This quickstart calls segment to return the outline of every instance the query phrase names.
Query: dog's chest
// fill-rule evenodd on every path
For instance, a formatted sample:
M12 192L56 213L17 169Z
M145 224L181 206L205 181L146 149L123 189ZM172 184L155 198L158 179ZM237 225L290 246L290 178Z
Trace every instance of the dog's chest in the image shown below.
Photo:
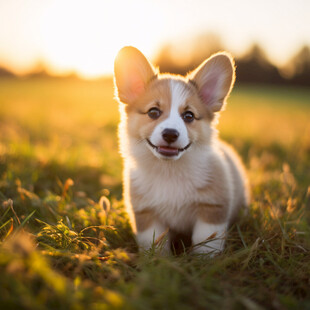
M132 189L142 198L139 204L133 206L135 210L146 208L155 208L157 211L166 213L169 212L176 212L185 206L190 205L197 201L199 189L200 189L206 186L208 178L208 174L206 169L190 169L190 167L186 167L182 169L177 169L167 166L169 167L153 167L153 169L138 169L132 172L130 177Z

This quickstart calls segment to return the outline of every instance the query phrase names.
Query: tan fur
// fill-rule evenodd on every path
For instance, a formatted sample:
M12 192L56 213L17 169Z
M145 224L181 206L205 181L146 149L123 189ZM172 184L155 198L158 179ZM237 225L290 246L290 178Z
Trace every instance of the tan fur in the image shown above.
M227 217L227 206L211 204L199 204L197 207L198 211L198 215L203 221L214 224L222 223L226 221Z
M153 211L148 209L145 209L145 210L138 212L135 213L135 217L136 225L138 231L143 231L150 227L153 222L155 218L155 215Z
M246 175L240 159L232 148L217 139L214 119L217 112L223 109L235 79L234 64L232 57L226 53L216 54L204 62L195 70L186 77L171 75L158 75L157 71L137 49L127 46L120 53L115 62L115 82L117 89L116 93L120 102L121 112L121 121L119 129L121 152L124 159L124 197L126 206L131 218L133 229L137 234L138 243L146 248L169 228L176 233L191 234L193 244L200 243L215 233L221 239L207 243L213 245L216 251L222 250L224 237L228 226L236 217L240 207L248 205L249 197ZM170 147L161 136L164 128L177 128L180 136ZM179 149L178 156L173 158L158 155L158 147L167 147ZM158 108L161 112L159 119L150 119L147 112L152 108ZM191 122L185 122L181 117L186 110L194 113L195 119ZM203 253L210 252L209 247L199 246L198 252Z
M126 111L127 115L131 115L131 120L128 126L128 130L131 136L136 136L138 139L148 137L153 130L156 125L164 119L168 117L167 111L169 111L171 98L170 90L167 86L168 80L162 80L158 81L156 80L151 83L146 89L145 93L140 97L131 105L126 105ZM148 118L145 117L145 115L149 109L154 106L161 108L164 112L162 116L158 121L150 122ZM156 99L154 103L154 98ZM144 104L147 102L149 104Z
M147 87L144 93L132 104L124 106L127 115L131 120L128 124L128 131L129 135L138 139L148 137L155 127L161 122L168 117L171 103L171 95L169 87L166 87L170 80L161 77L153 81ZM194 112L197 117L201 120L206 119L204 120L212 121L213 115L210 111L201 105L198 93L183 78L177 77L180 82L183 83L189 93L191 94L188 99L188 102L181 107L180 112L181 113L188 109ZM196 141L199 143L205 143L204 136L202 133L204 130L204 124L200 122L195 122L187 126L191 140ZM149 120L145 115L149 109L154 106L159 107L163 112L161 118L150 123ZM156 102L154 102L154 98L156 98Z

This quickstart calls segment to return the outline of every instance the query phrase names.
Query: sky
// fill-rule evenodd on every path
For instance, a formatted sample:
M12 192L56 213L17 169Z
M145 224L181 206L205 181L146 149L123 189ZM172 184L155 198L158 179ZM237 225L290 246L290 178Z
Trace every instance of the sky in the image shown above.
M137 46L148 58L154 58L164 43L176 40L189 39L200 34L212 32L219 34L225 47L235 55L243 54L255 41L262 45L271 61L281 66L305 44L310 45L310 0L212 0L82 0L0 0L0 65L21 74L31 70L40 63L44 63L50 73L65 74L74 71L83 77L90 78L112 73L114 60L118 50L125 45ZM185 43L183 49L187 48Z

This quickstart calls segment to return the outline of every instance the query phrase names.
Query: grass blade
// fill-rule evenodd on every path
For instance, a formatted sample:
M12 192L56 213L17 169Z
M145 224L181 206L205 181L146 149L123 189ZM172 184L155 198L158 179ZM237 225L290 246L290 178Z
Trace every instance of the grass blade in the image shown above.
M0 230L6 226L10 221L11 223L13 219L11 217L8 221L3 224L0 228Z
M37 210L33 210L23 221L18 227L16 230L17 231L18 231L25 226L25 225L29 219L33 216L36 211Z
M247 245L243 237L243 235L239 226L240 225L236 225L237 227L238 233L242 242L242 243L245 249L246 247L247 249Z

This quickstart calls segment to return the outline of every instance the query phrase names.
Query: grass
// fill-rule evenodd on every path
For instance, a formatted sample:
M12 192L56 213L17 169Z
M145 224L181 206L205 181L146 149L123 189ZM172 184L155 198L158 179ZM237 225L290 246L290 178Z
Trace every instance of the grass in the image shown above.
M310 91L303 89L284 89L272 87L237 86L220 121L220 133L223 138L233 144L241 155L248 170L252 191L252 201L249 214L242 216L240 222L231 229L224 252L213 259L186 254L167 257L161 257L155 247L144 254L139 254L123 208L121 197L121 161L117 151L116 133L118 118L117 104L113 100L112 81L42 80L0 80L0 89L0 307L6 309L115 309L310 309L310 186L310 125L308 120Z

